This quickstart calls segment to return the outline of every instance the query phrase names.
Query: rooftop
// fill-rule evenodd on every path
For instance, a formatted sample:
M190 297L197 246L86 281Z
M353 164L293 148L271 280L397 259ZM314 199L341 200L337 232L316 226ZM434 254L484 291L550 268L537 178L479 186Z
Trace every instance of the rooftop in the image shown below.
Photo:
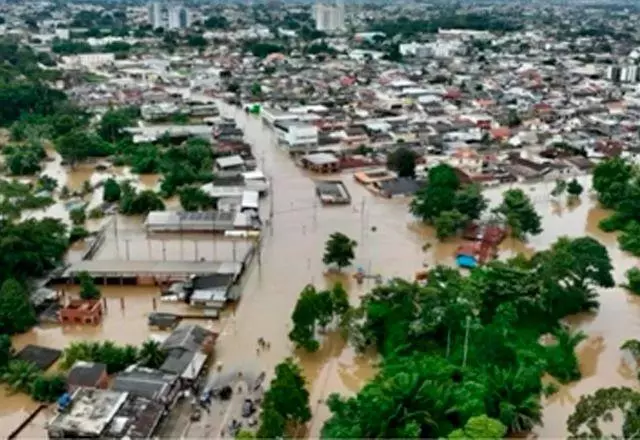
M92 388L78 388L71 397L71 401L68 407L53 418L48 425L48 432L56 436L65 435L73 435L77 437L95 437L100 436L127 399L129 393L109 390L100 390Z

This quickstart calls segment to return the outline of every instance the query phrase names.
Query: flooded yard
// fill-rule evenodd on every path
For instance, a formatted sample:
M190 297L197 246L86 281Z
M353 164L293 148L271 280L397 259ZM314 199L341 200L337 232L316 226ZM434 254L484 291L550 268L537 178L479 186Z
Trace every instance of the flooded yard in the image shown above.
M235 115L265 172L273 182L273 221L263 241L261 264L254 264L246 275L242 300L219 321L206 324L221 332L216 348L216 357L227 369L239 364L258 364L269 376L277 363L287 356L298 356L309 384L314 417L309 425L309 437L317 437L329 411L322 402L331 392L354 393L375 374L376 355L359 355L334 331L324 336L321 349L312 355L295 351L287 337L290 327L290 316L299 293L306 284L329 285L337 278L325 279L322 261L324 242L335 231L343 232L358 242L355 264L371 274L381 274L384 278L397 277L412 278L424 265L453 264L457 240L437 243L431 230L415 222L408 212L408 200L388 200L373 196L347 173L341 176L353 200L349 206L322 207L316 200L313 177L294 165L287 155L276 147L272 133L256 118L221 104L221 114ZM619 346L627 339L635 337L640 329L639 300L628 295L623 289L616 288L601 292L601 309L596 315L571 317L570 323L588 334L589 338L578 349L583 377L581 381L567 386L545 401L544 425L536 431L542 437L565 437L565 423L580 395L590 393L601 387L619 385L637 386L637 380L621 369ZM153 310L152 298L159 296L158 288L114 287L102 289L108 305L108 315L101 327L39 327L14 339L17 348L32 343L62 348L74 340L112 339L120 343L138 344L153 334L147 326L146 315ZM502 257L546 248L560 236L593 236L607 246L614 262L616 282L622 282L624 271L637 263L636 259L619 251L614 235L601 232L596 224L608 214L597 207L585 192L579 203L568 206L566 200L556 201L549 196L553 183L525 187L543 218L543 233L525 244L508 238L501 246ZM132 230L140 227L140 219L117 218L116 230L121 244L105 246L101 258L125 258L128 251L130 259L162 258L162 252L169 252L176 258L213 258L225 251L213 248L215 242L206 236L172 237L148 244L145 239L135 238L135 244L123 245ZM22 395L2 399L0 406L0 436L13 429L35 405ZM123 168L100 173L91 168L78 168L66 178L61 167L54 162L47 163L47 172L72 188L80 188L87 179L93 183L113 172L130 176ZM357 285L351 276L353 269L339 278L347 288L353 305L374 285L372 280ZM493 204L499 202L504 187L485 191ZM271 349L256 354L256 342L261 336L271 344ZM173 311L187 307L158 302L158 311ZM145 187L157 186L158 178L151 176L141 180ZM100 203L101 191L96 191L91 203ZM265 219L270 211L268 202L263 207ZM125 308L121 307L120 298L125 298ZM424 251L427 241L432 246ZM57 216L64 215L53 208Z

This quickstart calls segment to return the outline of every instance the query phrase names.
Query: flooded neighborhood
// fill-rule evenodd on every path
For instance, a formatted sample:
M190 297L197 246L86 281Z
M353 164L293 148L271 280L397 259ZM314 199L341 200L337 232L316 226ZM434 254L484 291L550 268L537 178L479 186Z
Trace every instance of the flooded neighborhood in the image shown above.
M35 53L35 72L60 71L57 80L46 82L7 57L7 65L35 84L51 84L62 100L44 112L32 105L15 114L2 113L3 182L14 182L0 192L2 225L60 228L68 249L29 265L40 251L54 253L54 242L20 247L5 230L2 249L20 255L11 275L3 278L0 306L13 278L26 293L15 314L28 309L34 320L22 328L0 309L1 333L11 335L5 364L0 365L0 436L8 438L196 438L453 436L481 416L496 425L486 438L509 436L561 438L573 435L584 420L572 416L597 390L625 386L633 403L638 389L638 355L631 346L640 325L640 298L632 280L638 262L633 249L638 141L638 73L625 60L639 58L636 49L591 35L561 36L543 19L543 30L531 29L523 11L504 7L488 25L483 7L450 11L450 16L416 6L423 19L405 17L403 8L336 4L251 6L252 16L237 5L123 4L118 6L71 4L59 12L43 4L35 29L19 17L38 12L37 6L0 5L1 51ZM455 386L465 390L470 380L486 393L479 408L455 410L438 429L412 421L384 427L366 424L367 393L404 383L403 362L445 362ZM444 314L443 321L424 322L425 295L464 295L501 270L539 278L531 292L574 294L581 288L597 300L556 316L548 303L533 325L521 311L533 306L535 293L512 300L458 296L460 305L471 298L475 306ZM507 373L519 374L535 352L546 358L526 392L540 401L540 409L514 406L514 418L487 402L508 400ZM496 369L504 368L504 377L486 369L472 345L496 338ZM285 380L301 380L300 395L300 415L276 397ZM490 332L508 316L512 306L523 348ZM590 237L588 255L562 254L562 238ZM390 299L400 279L417 290L417 301ZM331 255L331 241L346 240L346 257ZM563 334L576 337L568 352L543 351L562 346ZM347 302L341 313L336 298L343 287ZM332 297L325 322L320 298ZM616 421L611 432L626 431L629 421ZM395 321L408 322L406 330L389 330ZM489 287L510 292L507 280ZM27 382L46 381L43 393ZM595 281L595 267L611 267ZM589 260L583 272L575 268L581 258ZM582 276L573 291L565 284ZM279 23L274 35L266 19ZM557 6L558 15L576 10ZM356 419L350 432L347 413ZM103 34L111 25L119 34Z

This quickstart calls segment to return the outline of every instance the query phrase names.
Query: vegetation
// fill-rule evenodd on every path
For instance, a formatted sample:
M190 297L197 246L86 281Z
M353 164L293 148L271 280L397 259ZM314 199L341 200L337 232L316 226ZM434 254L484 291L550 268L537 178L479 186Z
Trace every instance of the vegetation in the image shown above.
M106 112L101 118L98 130L98 134L101 138L113 143L128 135L122 131L124 128L134 125L135 120L139 117L139 109L135 107L125 107L127 108L116 109L112 109Z
M373 345L383 357L379 373L354 397L342 398L334 394L327 401L332 415L322 429L322 438L458 438L499 437L504 434L513 435L528 431L541 422L542 410L539 399L543 391L541 378L545 371L563 383L579 378L574 348L584 335L568 333L559 322L565 316L598 307L596 287L613 287L612 266L605 248L592 238L559 239L550 249L536 254L530 259L523 256L507 261L495 261L475 270L467 278L452 268L436 267L429 271L429 283L425 286L397 279L376 287L362 298L360 307L348 313L349 321L346 325L350 341L361 351ZM555 335L555 343L546 346L539 343L540 336L549 333Z
M567 193L571 196L578 197L582 194L583 190L583 188L581 184L574 178L567 185Z
M399 177L404 177L415 178L415 168L417 155L414 151L403 147L401 147L390 153L387 159L387 164L388 168L396 172Z
M28 293L22 284L14 279L6 279L0 288L0 334L4 334L11 335L26 332L37 322L35 313L29 300Z
M84 300L91 300L100 299L101 293L99 289L95 285L93 280L90 275L86 272L80 272L77 276L80 286L80 297Z
M206 211L211 210L215 207L216 201L201 189L193 186L187 186L180 189L179 192L180 203L183 210L188 211Z
M37 173L41 170L40 163L47 155L41 143L33 140L22 146L13 145L5 146L2 151L6 158L5 162L12 175L22 176L23 175L32 175Z
M143 363L145 367L157 369L163 364L166 358L166 352L162 349L161 345L158 341L152 340L147 340L141 346L139 354L139 358Z
M440 239L454 235L470 221L478 219L487 206L487 200L482 196L481 189L476 185L462 186L453 168L445 163L429 169L426 185L418 191L410 206L411 213L424 222L434 226L437 234Z
M96 342L84 341L72 343L69 347L65 348L61 365L62 369L69 369L78 361L95 362L104 363L107 367L108 374L118 373L139 360L139 353L137 348L131 345L121 346L117 346L111 341Z
M31 397L35 400L41 402L55 402L60 396L66 392L67 387L66 378L60 374L47 375L39 374L33 381L30 388Z
M126 182L121 185L121 195L119 203L119 209L121 213L129 215L141 215L149 213L151 211L161 211L165 209L165 206L158 194L151 190L145 190L138 192L128 183Z
M290 357L275 367L275 378L270 383L269 389L265 392L260 417L260 424L256 438L281 438L285 436L287 428L293 429L301 424L308 422L311 418L311 411L309 405L309 394L305 386L305 380L298 365Z
M355 258L354 250L357 244L354 240L352 240L347 236L339 232L331 234L325 245L325 251L323 257L323 264L328 265L335 264L339 270L351 264L352 260Z
M349 302L347 292L339 282L330 290L324 290L319 292L311 285L307 285L301 292L293 312L292 317L293 328L289 334L289 339L295 344L297 348L302 348L308 351L313 352L319 348L320 344L315 338L316 334L316 330L318 326L323 330L332 322L337 318L341 321L343 321L349 308Z
M604 432L600 426L600 422L609 422L613 420L614 415L622 414L622 431L617 438L633 438L640 431L640 419L636 416L640 410L640 392L624 387L616 388L601 388L591 395L581 397L573 413L567 421L567 428L573 438L605 438Z
M502 202L494 211L503 216L512 236L521 238L528 234L536 235L542 233L541 224L541 217L536 211L529 197L520 189L511 189L504 192Z
M86 211L84 207L80 207L74 209L70 211L70 218L72 222L72 224L76 226L80 226L84 224L86 221Z
M632 294L640 295L640 268L633 267L626 272L627 282L625 286Z
M121 196L121 188L115 179L109 178L104 182L103 191L103 201L106 202L111 203L119 201Z

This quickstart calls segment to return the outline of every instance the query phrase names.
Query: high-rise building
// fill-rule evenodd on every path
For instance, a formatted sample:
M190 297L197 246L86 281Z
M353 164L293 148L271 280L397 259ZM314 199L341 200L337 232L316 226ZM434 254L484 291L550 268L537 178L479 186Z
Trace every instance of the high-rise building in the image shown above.
M154 29L157 28L164 27L163 12L162 3L158 2L153 2L149 4L149 24L151 24Z
M190 25L189 12L184 6L177 4L172 4L161 2L152 2L149 7L149 22L154 28L179 29L187 28Z
M316 3L314 10L314 15L316 26L316 30L326 32L331 32L340 31L345 29L345 20L344 3L340 0L336 4L332 5L321 3L320 2Z

